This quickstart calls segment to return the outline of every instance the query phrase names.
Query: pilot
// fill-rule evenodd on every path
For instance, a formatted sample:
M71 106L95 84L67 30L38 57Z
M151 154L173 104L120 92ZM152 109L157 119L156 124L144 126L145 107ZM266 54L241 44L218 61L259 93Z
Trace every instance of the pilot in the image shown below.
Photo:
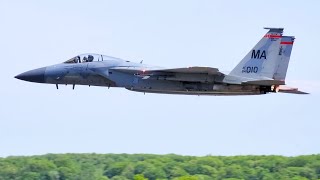
M86 56L84 56L82 62L82 63L87 62L88 62L88 60Z
M92 62L94 58L92 55L88 55L88 62Z

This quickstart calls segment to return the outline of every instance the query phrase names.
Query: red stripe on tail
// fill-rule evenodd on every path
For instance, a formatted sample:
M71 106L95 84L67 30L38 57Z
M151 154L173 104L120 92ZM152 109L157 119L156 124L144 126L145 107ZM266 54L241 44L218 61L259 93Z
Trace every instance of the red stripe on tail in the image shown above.
M294 43L292 42L281 42L280 44L292 45Z
M279 35L266 34L264 37L267 38L281 38L283 36Z

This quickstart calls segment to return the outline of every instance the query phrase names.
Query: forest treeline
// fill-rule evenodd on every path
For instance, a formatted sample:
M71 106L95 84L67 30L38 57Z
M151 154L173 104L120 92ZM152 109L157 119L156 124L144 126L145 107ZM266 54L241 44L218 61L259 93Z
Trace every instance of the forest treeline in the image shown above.
M205 156L201 157L174 155L175 154L161 155L139 154L49 154L38 156L19 156L0 158L0 180L129 180L163 180L167 179L178 180L208 180L217 179L238 180L243 179L258 180L291 179L295 180L320 179L320 155L310 155L293 157L273 156Z

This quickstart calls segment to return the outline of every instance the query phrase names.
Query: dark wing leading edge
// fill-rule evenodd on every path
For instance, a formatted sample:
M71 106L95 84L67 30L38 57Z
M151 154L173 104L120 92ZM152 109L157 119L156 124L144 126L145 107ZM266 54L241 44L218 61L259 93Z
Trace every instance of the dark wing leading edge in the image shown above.
M205 67L192 67L182 68L160 69L162 68L156 69L148 69L144 70L143 67L116 67L111 69L113 70L125 73L129 73L138 76L142 77L142 79L147 79L166 80L177 81L198 82L209 82L213 81L216 76L223 76L224 74L220 72L217 68Z
M157 70L155 71L162 72L166 72L181 73L185 73L198 74L202 74L217 75L221 74L217 68L205 67L188 67L186 68L177 68L169 69Z

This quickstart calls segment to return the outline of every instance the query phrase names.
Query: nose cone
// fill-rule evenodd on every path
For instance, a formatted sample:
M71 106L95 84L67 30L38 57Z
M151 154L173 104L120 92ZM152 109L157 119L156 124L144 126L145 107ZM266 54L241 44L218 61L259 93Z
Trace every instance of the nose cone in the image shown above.
M33 82L41 83L45 83L45 76L44 78L46 67L44 67L42 68L36 69L25 72L20 74L16 76L15 77L15 78L26 81Z

